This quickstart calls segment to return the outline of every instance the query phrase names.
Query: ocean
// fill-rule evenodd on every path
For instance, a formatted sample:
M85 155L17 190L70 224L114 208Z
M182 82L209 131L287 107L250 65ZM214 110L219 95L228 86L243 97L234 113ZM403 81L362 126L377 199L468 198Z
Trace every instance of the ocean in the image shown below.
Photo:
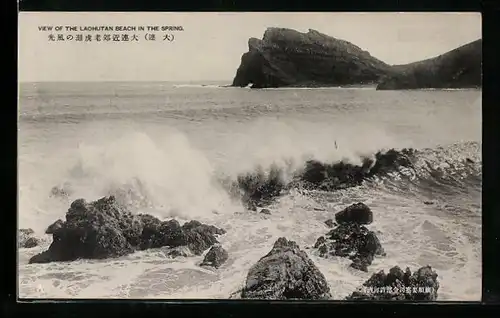
M439 275L438 300L481 300L481 90L376 91L373 87L356 88L274 89L255 90L219 86L229 83L24 83L20 85L18 133L19 191L18 218L19 228L32 228L43 241L39 247L18 249L19 297L40 298L208 298L223 299L235 296L244 284L249 268L268 252L279 236L296 241L326 277L334 299L344 299L374 273L397 265L415 270L429 264ZM30 257L48 248L52 238L44 233L48 225L64 217L70 203L79 197L90 201L119 191L135 213L148 213L163 219L196 220L223 228L228 232L219 240L229 254L229 260L217 270L199 267L204 256L168 258L162 249L151 249L115 259L28 264ZM411 147L421 150L418 164L413 171L403 171L351 188L331 192L290 190L270 206L271 216L247 210L225 190L220 181L275 164L292 171L301 168L308 157L330 164L339 161L360 162L360 156L373 154L384 149ZM375 258L367 273L349 268L350 260L341 257L321 258L312 247L317 238L328 232L325 221L343 208L355 202L365 202L374 212L374 222L366 227L376 232L387 255ZM53 186L71 185L73 192L68 200L49 196Z

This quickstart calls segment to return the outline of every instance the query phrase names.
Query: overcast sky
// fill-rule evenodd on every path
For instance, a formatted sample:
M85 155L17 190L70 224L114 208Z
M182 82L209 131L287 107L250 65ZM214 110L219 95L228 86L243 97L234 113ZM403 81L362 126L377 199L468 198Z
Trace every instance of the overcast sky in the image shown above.
M481 17L479 13L244 13L101 13L20 12L19 17L19 81L199 81L220 80L231 81L239 65L241 56L248 48L248 38L253 37L261 38L267 27L285 27L305 32L310 28L337 38L349 41L389 64L403 64L435 56L481 37ZM76 26L127 25L162 25L182 26L184 31L174 33L176 37L173 42L162 41L162 32L157 33L158 41L145 42L143 31L138 43L94 42L89 43L67 42L48 42L49 32L39 32L38 27L44 25L72 25ZM71 34L66 32L51 32L56 33ZM80 32L71 32L75 35Z

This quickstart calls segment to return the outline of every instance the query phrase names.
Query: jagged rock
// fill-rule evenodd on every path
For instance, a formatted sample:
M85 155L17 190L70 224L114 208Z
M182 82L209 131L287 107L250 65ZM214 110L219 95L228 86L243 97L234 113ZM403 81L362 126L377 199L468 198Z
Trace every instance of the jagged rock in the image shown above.
M262 39L250 38L248 42L249 51L242 56L240 65L233 81L233 86L245 87L252 83L252 88L257 88L291 86L333 86L355 84L368 84L377 82L381 77L391 73L390 66L372 56L355 45L346 41L334 38L311 29L306 34L291 29L279 28L268 28L265 32Z
M370 231L365 227L356 223L345 223L338 226L326 234L327 239L323 236L319 237L314 246L318 250L321 257L335 256L346 257L353 261L351 267L360 270L367 271L367 267L371 264L375 255L383 256L385 253L377 237L374 232Z
M361 166L342 161L331 164L327 164L314 160L310 160L306 162L303 172L296 177L294 181L300 184L302 188L309 189L316 189L326 191L333 191L350 187L361 185L364 180L377 176L381 176L391 172L396 171L401 167L411 167L412 163L410 159L416 151L412 149L403 149L399 151L394 149L391 149L385 152L377 152L374 159L363 157Z
M393 66L394 72L383 78L377 86L378 90L416 89L429 88L477 88L482 86L482 38L464 45L433 58L404 65Z
M58 219L57 221L52 224L46 229L45 234L52 234L56 231L63 227L64 223L61 219Z
M164 246L174 246L172 247L183 245L183 235L181 227L178 221L174 220L165 221L161 221L157 218L153 216L145 214L139 214L138 216L142 223L142 232L139 241L140 241L139 248L142 250L152 248L156 248Z
M114 197L110 196L88 203L83 199L74 200L66 214L66 221L58 220L45 231L53 236L53 241L48 250L31 258L29 263L43 263L57 261L72 261L80 258L97 259L116 257L125 255L140 249L155 248L165 246L173 247L186 246L190 248L194 254L199 255L204 251L217 242L215 235L226 233L224 230L195 221L188 222L182 228L176 220L161 221L153 216L143 214L135 216L123 206L117 203Z
M263 209L259 212L263 214L271 215L271 211L268 209Z
M359 202L351 205L339 212L335 214L335 218L337 222L342 224L346 223L369 224L373 222L373 214L371 210L368 206L363 203Z
M114 197L106 197L94 202L88 203L83 199L74 200L66 214L66 221L63 226L53 232L53 241L48 250L37 255L30 259L30 263L38 263L56 261L69 261L84 258L100 259L125 255L133 251L133 247L127 239L134 236L139 236L143 228L134 226L135 220L131 213L125 210L116 203ZM127 237L125 231L127 231Z
M332 228L337 224L331 219L329 219L324 222L328 227Z
M324 276L318 269L304 251L300 250L299 246L293 241L289 241L285 238L281 237L275 242L271 251L251 267L247 276L246 283L241 293L241 297L245 299L261 299L274 300L297 299L307 299L311 300L328 299L331 297L329 287Z
M40 240L38 238L34 237L34 231L30 228L26 229L19 229L18 232L18 247L21 248L32 248L37 246L40 244Z
M200 265L201 266L211 266L217 268L219 268L222 264L226 262L229 257L228 252L220 246L219 245L215 245L209 250L204 259Z
M408 267L404 273L397 265L389 270L388 275L383 271L373 274L361 287L346 298L348 300L405 300L410 301L419 300L432 301L437 299L437 292L439 288L439 284L437 279L438 275L430 266L422 267L412 274Z

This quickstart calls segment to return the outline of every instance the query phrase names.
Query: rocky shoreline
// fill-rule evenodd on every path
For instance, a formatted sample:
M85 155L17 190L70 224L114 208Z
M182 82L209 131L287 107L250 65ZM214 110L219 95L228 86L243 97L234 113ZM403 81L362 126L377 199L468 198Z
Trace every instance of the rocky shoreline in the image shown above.
M148 214L134 214L113 196L108 196L89 203L83 199L74 200L70 205L64 220L57 220L47 227L45 234L53 237L48 249L32 257L28 263L70 262L80 259L110 259L149 249L164 248L168 257L204 257L198 265L224 271L224 263L231 257L217 239L226 234L226 230L194 220L181 224L174 219L162 220ZM266 174L258 170L256 174L241 175L233 186L239 190L239 197L249 213L256 210L264 217L273 213L266 207L289 188L315 189L329 191L357 186L367 179L383 176L402 168L412 168L417 151L413 149L391 150L379 152L372 158L364 158L359 166L345 162L323 163L309 160L290 183L284 182L280 170L276 167ZM282 237L277 240L270 252L255 263L248 273L244 288L239 293L239 297L246 299L331 299L330 288L323 275L306 253L294 242ZM353 261L349 267L354 270L368 272L374 258L386 256L383 243L369 227L376 217L370 207L361 202L355 202L334 214L334 220L325 218L324 224L331 229L318 238L313 246L305 247L325 259L340 257ZM404 273L399 267L392 267L387 275L382 272L376 273L356 291L345 299L350 300L436 300L439 287L436 274L429 266L418 268L412 273L408 267ZM19 229L18 248L32 248L39 245L41 241L31 229ZM67 191L52 189L51 194L67 200Z
M88 203L81 199L73 201L66 215L66 221L58 220L48 227L46 233L52 236L52 242L47 250L35 255L29 260L29 264L74 261L80 259L101 259L114 258L150 248L168 247L167 254L170 258L204 256L200 266L223 270L223 264L229 259L229 254L218 242L217 237L226 234L225 230L193 220L181 225L175 220L162 221L150 215L142 214L135 216L117 203L113 196ZM281 237L274 244L270 252L257 261L249 270L243 289L238 292L241 299L290 300L296 299L307 300L328 300L332 298L329 285L325 277L306 253L294 242ZM367 272L374 257L384 257L385 253L380 242L374 232L368 230L365 226L373 221L373 212L364 203L356 203L335 214L335 223L329 219L326 223L334 227L325 237L319 237L312 250L317 250L321 257L345 257L352 260L351 268ZM409 268L404 272L397 266L390 269L388 275L381 271L375 274L344 300L436 300L439 287L438 274L429 266L420 267L412 274ZM20 229L19 248L31 248L38 245L39 241L31 229ZM37 244L25 243L35 237Z

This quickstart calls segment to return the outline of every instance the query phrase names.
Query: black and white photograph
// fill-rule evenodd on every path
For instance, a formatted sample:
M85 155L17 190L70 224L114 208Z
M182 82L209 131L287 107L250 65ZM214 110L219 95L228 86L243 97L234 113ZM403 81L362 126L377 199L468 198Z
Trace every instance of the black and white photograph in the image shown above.
M482 48L481 13L467 12L20 12L18 16L18 299L195 299L377 301L480 301L482 292Z

